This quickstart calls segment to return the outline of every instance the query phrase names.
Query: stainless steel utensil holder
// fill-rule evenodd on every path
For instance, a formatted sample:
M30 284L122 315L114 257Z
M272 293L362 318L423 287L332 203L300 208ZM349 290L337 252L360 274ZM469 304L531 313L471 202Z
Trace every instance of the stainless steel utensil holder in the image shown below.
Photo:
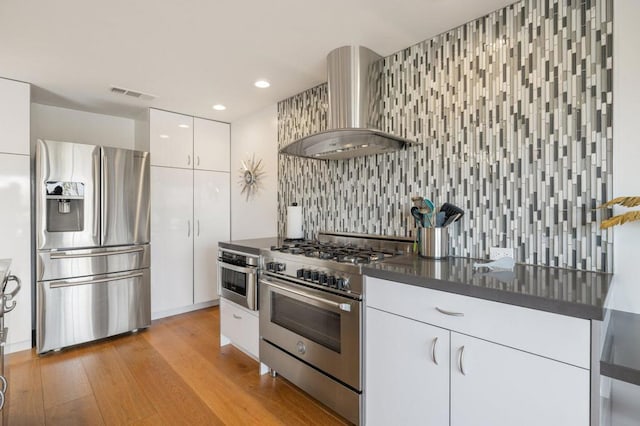
M419 255L422 257L439 260L440 259L444 259L448 257L449 245L449 236L447 227L438 227L436 228L419 228Z

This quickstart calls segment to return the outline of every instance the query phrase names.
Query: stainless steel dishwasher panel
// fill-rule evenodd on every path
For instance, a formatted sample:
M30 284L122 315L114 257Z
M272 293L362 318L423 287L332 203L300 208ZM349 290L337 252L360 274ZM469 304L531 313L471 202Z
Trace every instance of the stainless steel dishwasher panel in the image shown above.
M37 352L41 353L60 348L119 334L136 329L147 327L151 324L149 268L119 273L99 275L95 276L42 282L37 282L37 321L36 334Z

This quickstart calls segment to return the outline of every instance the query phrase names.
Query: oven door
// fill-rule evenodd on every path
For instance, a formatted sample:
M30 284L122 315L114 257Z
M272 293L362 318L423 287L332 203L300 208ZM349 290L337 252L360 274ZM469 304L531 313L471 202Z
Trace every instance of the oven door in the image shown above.
M263 339L351 387L356 390L361 390L361 370L360 366L361 344L361 302L334 294L317 290L269 276L263 276L260 280L260 298L261 302L260 321L260 334Z
M219 287L221 296L226 299L252 310L258 310L257 295L257 268L248 266L244 267L238 266L223 262L222 260L218 259L218 267Z

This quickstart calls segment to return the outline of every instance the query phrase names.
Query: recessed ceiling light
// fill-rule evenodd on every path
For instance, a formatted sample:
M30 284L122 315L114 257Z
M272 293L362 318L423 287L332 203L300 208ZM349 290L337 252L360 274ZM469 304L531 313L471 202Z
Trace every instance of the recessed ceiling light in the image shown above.
M270 87L270 83L268 81L264 80L259 80L255 82L254 85L259 88L266 88Z
M160 134L159 137L163 139L165 139L169 138L169 135L164 134Z
M226 110L226 106L225 106L221 104L217 104L212 107L214 108L212 109L217 110L219 111Z
M185 129L190 127L189 125L185 124L179 124L178 127L182 128L186 128Z

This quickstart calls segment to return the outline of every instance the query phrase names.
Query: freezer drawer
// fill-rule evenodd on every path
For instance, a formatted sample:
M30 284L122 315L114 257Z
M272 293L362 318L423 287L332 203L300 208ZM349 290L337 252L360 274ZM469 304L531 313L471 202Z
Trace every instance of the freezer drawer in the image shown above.
M36 339L38 353L94 340L149 326L151 322L150 305L150 289L149 268L119 273L37 283L37 318Z
M141 245L101 248L73 250L49 251L42 251L38 252L36 281L44 281L57 280L66 278L87 276L120 272L138 269L149 268L150 262L150 254L149 245Z

